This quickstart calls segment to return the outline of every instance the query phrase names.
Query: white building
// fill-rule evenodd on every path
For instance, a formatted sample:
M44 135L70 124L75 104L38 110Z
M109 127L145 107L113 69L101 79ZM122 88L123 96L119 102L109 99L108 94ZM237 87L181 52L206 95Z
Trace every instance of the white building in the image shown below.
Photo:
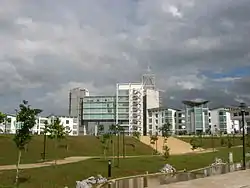
M212 129L218 128L217 129L221 132L227 133L229 134L233 132L239 128L237 125L237 121L232 121L231 116L231 114L228 108L222 107L219 108L211 109L211 119Z
M61 126L62 124L64 128L65 126L66 131L69 132L69 136L77 136L78 134L78 127L79 129L78 122L78 118L74 117L66 116L49 116L48 119L48 123L50 124L58 118L59 118L59 119L61 123ZM45 121L43 121L40 124L40 126L43 130L44 128L44 124L43 122ZM43 120L46 120L44 119L46 118L42 119Z
M116 91L116 124L118 124L124 128L126 133L130 134L135 131L137 131L143 134L143 98L144 92L142 83L120 83L122 84L117 84Z
M176 134L182 134L187 133L186 126L185 110L176 110L176 116L175 114L176 123L176 127L175 132L176 130Z
M148 117L147 115L148 123L148 130L147 134L150 135L162 135L162 133L161 129L163 125L168 123L172 126L170 126L170 130L172 134L175 134L176 123L175 118L176 110L171 109L167 108L159 107L161 108L156 108L148 109Z
M16 128L15 130L16 118L14 115L7 114L7 121L0 124L0 133L13 134L15 134Z
M152 89L150 89L144 88L144 112L145 110L144 116L147 121L146 121L144 125L145 129L144 130L143 135L146 135L151 134L155 132L155 131L151 129L153 128L150 126L154 126L153 127L155 126L148 122L152 120L149 118L151 114L150 113L150 109L155 109L157 111L156 109L159 109L160 105L160 98L159 91Z
M40 117L37 117L35 126L31 129L32 133L35 134L39 134L37 135L43 134L45 126L45 122L47 121L49 125L50 124L58 117L61 123L66 129L69 133L70 136L77 136L78 134L78 118L71 117L65 116L56 116L44 117L38 116ZM21 126L21 123L20 122L16 122L16 117L13 115L7 115L8 121L8 122L0 124L0 133L4 133L5 132L8 134L15 134L17 129Z
M242 122L241 109L237 107L230 107L229 110L231 114L231 119L235 122L239 121L238 122L239 126L239 130L242 131ZM247 107L245 110L245 126L247 130L248 133L250 133L250 107ZM238 126L236 125L235 125L236 127Z

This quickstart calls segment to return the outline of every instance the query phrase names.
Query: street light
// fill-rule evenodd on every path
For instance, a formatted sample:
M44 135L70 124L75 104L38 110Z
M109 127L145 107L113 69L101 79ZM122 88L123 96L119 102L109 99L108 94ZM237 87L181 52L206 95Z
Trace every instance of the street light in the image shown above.
M243 131L242 131L243 147L243 170L247 169L246 168L246 164L245 153L245 112L246 104L244 103L240 103L240 106L239 106L241 109L242 123L242 127Z
M120 141L119 132L119 128L120 128L118 124L116 126L117 140L117 167L119 167L120 157L120 152L119 149L120 151L119 145L120 147Z

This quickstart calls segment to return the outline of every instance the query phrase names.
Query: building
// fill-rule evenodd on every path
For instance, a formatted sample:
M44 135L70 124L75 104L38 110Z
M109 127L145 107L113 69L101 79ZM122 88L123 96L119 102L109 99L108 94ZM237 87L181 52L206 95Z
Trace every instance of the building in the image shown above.
M149 112L150 109L159 109L160 107L160 95L159 91L151 89L148 89L144 87L143 105L143 112L144 123L143 127L144 127L143 131L143 135L148 135L150 131L153 131L150 128L149 115L150 115Z
M143 84L141 83L124 83L120 84L117 84L116 91L116 124L118 124L124 128L125 132L126 133L130 135L134 132L139 132L143 134L144 125L143 120L144 120L143 115L143 99L144 93Z
M186 126L186 121L185 110L182 110L178 109L177 111L176 109L175 122L176 120L175 132L176 134L181 135L185 134L187 133Z
M229 108L225 107L221 107L219 108L211 109L211 123L212 127L217 128L220 132L224 132L224 133L228 134L232 133L236 131L239 131L239 124L237 120L232 120L230 110L229 112Z
M171 126L170 125L170 130L172 134L175 134L175 129L176 123L175 118L176 110L171 109L162 107L158 108L156 108L148 109L148 118L147 116L148 122L148 130L147 135L162 135L161 128L162 128L164 124L168 124L168 122Z
M193 101L183 101L183 103L185 106L185 120L187 133L196 134L204 133L209 129L210 129L211 124L211 120L209 116L209 112L208 103L210 101L199 100L195 100Z
M229 107L229 112L230 110L232 120L235 122L239 121L239 131L242 131L242 120L241 109L238 107ZM250 134L250 107L247 107L245 110L245 126L247 130L247 133ZM237 125L238 124L234 125L237 126Z
M115 124L116 122L116 117L115 119L116 113L116 97L114 96L87 96L83 98L82 112L83 116L82 117L82 124L84 127L83 132L80 132L80 134L97 134L97 130L99 125L103 125L105 133L109 130L110 125ZM125 99L121 97L119 97L119 98L120 103L125 101ZM121 113L121 108L120 111Z
M8 114L7 115L7 121L4 122L0 124L0 133L13 134L15 134L16 130L15 126L16 122L16 117L14 115Z
M71 116L78 117L80 112L80 108L81 98L82 100L85 96L89 96L89 92L88 90L84 88L85 89L77 88L73 88L75 89L71 89L69 93L69 116Z

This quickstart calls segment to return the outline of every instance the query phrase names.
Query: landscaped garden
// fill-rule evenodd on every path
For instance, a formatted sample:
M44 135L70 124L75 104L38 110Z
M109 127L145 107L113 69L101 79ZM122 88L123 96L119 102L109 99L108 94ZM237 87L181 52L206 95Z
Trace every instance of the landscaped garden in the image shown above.
M47 167L40 168L34 169L29 169L21 170L20 177L20 188L32 188L36 187L57 188L61 188L65 186L71 187L75 187L75 183L77 180L81 180L90 176L94 176L100 174L107 178L108 160L100 159L92 159L85 161L70 164ZM189 170L204 167L210 164L214 161L215 157L219 157L225 161L227 161L229 151L234 153L234 162L242 160L242 148L223 148L218 151L214 152L198 154L190 154L174 156L170 156L167 160L162 157L158 156L150 157L149 156L134 158L121 158L119 168L117 167L112 168L112 177L116 177L129 176L138 174L142 174L148 171L149 173L158 172L161 167L166 163L170 164L176 168L177 170L181 170L185 169ZM0 187L5 187L13 185L15 177L15 170L9 171L0 171ZM114 163L117 164L117 158ZM247 151L249 150L247 147Z
M81 136L77 137L67 137L59 142L57 149L55 148L53 140L47 138L46 147L46 160L52 160L56 158L60 158L60 159L71 156L103 156L103 145L101 141L102 137L98 138L94 136ZM41 154L43 151L44 144L43 140L43 136L33 136L26 150L22 152L22 156L21 163L34 163L41 162L42 157ZM0 155L0 165L15 164L17 159L17 152L15 144L13 140L13 136L9 135L0 135L1 154ZM132 137L125 137L125 151L126 155L135 155L133 156L142 155L151 155L153 149L150 147L142 143L136 139ZM115 155L117 155L117 137L114 136L113 139L114 146L110 143L108 143L107 156L113 154L112 150L113 146L115 150ZM120 144L119 151L120 155L123 155L123 139L124 138L120 137ZM65 147L67 144L68 148Z

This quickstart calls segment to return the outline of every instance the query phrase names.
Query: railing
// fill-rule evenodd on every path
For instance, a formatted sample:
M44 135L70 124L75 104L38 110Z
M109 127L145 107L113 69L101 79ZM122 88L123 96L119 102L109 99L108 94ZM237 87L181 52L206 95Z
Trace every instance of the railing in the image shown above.
M242 166L241 163L237 163L233 164L221 163L223 164L219 164L199 169L193 170L188 172L182 171L172 174L161 173L147 174L141 175L122 178L111 180L107 183L103 185L100 185L99 188L154 188L161 185L164 185L177 182L185 181L212 176L242 170ZM248 168L250 167L250 163L248 162L246 167Z

